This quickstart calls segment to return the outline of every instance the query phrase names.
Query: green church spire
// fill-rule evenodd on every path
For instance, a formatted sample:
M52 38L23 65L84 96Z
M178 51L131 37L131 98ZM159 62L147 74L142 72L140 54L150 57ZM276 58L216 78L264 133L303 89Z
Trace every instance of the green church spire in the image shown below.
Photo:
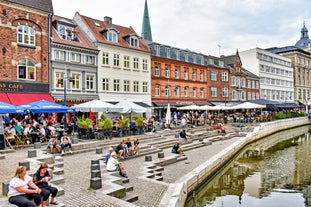
M150 22L148 9L147 0L145 0L145 4L144 11L143 20L141 36L143 39L148 40L152 42L152 36Z

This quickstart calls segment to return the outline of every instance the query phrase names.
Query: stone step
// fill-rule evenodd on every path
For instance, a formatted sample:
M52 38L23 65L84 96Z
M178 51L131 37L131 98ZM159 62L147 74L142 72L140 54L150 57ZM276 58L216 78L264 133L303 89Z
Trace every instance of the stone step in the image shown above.
M16 205L10 204L7 197L1 197L0 200L0 206L3 207L16 207ZM58 203L58 205L50 205L50 207L52 206L55 207L65 207L65 204L61 203Z
M59 175L53 175L53 179L49 182L54 184L57 185L64 183L65 181L64 177Z
M64 169L60 168L54 168L53 173L53 175L60 175L64 174Z
M50 185L57 188L58 190L57 197L64 195L65 193L64 189L61 187L52 183L50 183Z
M56 161L53 165L53 167L59 168L63 168L64 166L64 162L62 162Z
M129 192L134 190L134 186L133 186L128 183L124 183L123 185L126 189L126 192Z
M154 179L158 181L163 181L163 176L155 176L155 178Z
M138 195L136 195L132 193L126 193L125 197L122 198L122 200L124 200L128 202L132 203L138 200Z

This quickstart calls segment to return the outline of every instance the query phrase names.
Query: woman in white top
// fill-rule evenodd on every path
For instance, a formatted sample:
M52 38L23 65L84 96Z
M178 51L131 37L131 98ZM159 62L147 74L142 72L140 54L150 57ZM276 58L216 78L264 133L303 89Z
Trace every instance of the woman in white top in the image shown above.
M16 170L14 177L12 179L9 184L9 188L8 195L10 204L14 204L20 207L46 207L41 205L42 201L40 193L41 193L41 189L36 186L33 182L31 177L26 174L26 167L24 166L19 166Z
M110 158L108 160L107 165L106 167L107 171L113 172L114 171L119 171L120 175L127 178L127 176L122 165L121 164L117 159L117 157L116 152L112 152Z

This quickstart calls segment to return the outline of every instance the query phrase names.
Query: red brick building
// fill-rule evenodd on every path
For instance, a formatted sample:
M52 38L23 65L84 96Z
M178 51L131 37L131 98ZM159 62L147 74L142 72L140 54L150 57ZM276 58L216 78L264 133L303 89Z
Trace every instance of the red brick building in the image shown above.
M52 0L39 1L29 0L10 0L0 2L0 50L1 54L0 63L0 101L11 103L16 105L42 99L53 100L49 93L49 45L51 18L53 13Z

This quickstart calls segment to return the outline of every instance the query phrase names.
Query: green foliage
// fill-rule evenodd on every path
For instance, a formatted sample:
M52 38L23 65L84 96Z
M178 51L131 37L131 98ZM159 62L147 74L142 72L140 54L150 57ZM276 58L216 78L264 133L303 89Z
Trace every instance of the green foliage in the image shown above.
M85 117L83 114L82 117L76 117L77 119L78 127L82 129L88 129L90 125L93 125L93 121L89 118L85 118Z
M113 127L113 123L112 120L106 117L106 118L98 122L98 125L99 129L110 129Z
M129 125L130 119L127 117L122 118L124 119L119 120L119 127L121 128L125 128L129 127Z
M102 114L100 118L100 120L105 121L107 118L108 117L104 114Z
M144 125L144 121L142 115L138 115L140 116L135 117L135 125L139 127L139 126L143 126Z

